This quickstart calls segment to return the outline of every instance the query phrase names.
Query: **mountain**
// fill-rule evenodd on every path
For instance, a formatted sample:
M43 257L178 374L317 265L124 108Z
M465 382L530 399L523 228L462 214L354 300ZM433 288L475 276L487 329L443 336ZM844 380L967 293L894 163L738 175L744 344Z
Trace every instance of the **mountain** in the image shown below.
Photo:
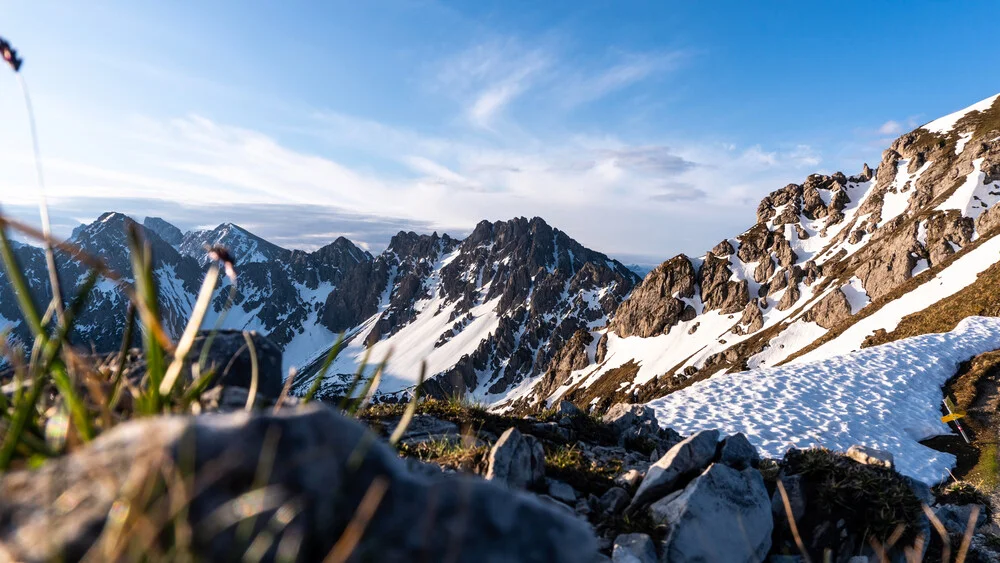
M399 233L368 270L357 270L343 292L332 292L326 310L330 330L341 330L360 318L363 322L349 331L356 336L332 368L334 376L321 390L332 395L341 391L366 353L379 360L392 350L384 388L389 391L412 385L426 360L428 377L427 391L437 396L468 395L489 403L501 399L518 385L530 383L547 369L559 349L571 339L606 324L610 316L639 279L622 264L587 248L540 219L520 218L503 222L481 222L465 240L459 241L446 236ZM311 371L307 369L306 376L298 380L294 389L300 392L311 386ZM361 305L359 315L348 318L352 303Z
M184 233L160 218L147 218L141 226L125 215L111 212L75 230L69 241L101 259L131 282L126 228L137 228L150 243L165 327L170 336L178 337L192 309L211 247L225 246L236 261L237 283L231 310L221 319L221 327L264 332L283 350L285 367L302 368L295 390L307 385L317 363L342 331L350 335L349 348L335 367L330 384L322 392L334 395L337 382L351 378L369 346L376 361L392 348L397 352L386 373L385 391L412 386L424 358L430 363L428 387L440 395L467 393L501 399L513 386L544 373L558 349L575 336L605 325L612 313L640 279L625 266L583 246L539 218L480 223L465 241L443 235L400 232L377 258L342 237L313 252L283 249L230 222L211 230ZM71 337L75 343L105 352L119 349L128 302L113 281L101 279ZM18 245L15 251L40 307L50 299L43 250L32 246ZM29 336L8 283L0 278L0 325L11 325L13 338L26 342ZM86 278L87 269L66 255L57 255L65 295L74 295ZM231 294L230 281L223 279L215 292L204 326L218 323Z
M696 257L678 255L653 268L641 279L631 268L583 246L539 218L479 223L466 239L401 231L377 257L341 237L313 253L281 248L230 222L209 230L184 233L160 218L148 218L140 225L116 212L75 230L71 240L129 278L126 225L142 230L152 247L167 332L176 337L183 328L199 289L210 246L226 246L235 258L238 280L233 307L220 326L264 332L284 351L285 368L299 367L293 393L307 390L338 333L348 335L347 346L330 369L320 396L341 394L366 356L376 363L391 354L380 389L387 394L412 388L426 362L426 391L437 396L466 395L500 409L527 410L562 399L603 409L618 401L647 402L720 374L819 360L911 336L951 330L966 316L1000 314L995 285L1000 273L1000 97L995 96L909 132L893 142L874 171L866 163L858 174L815 174L766 195L756 209L756 224ZM76 343L107 351L118 349L127 302L112 282L100 280L73 336ZM39 248L16 244L15 251L39 305L48 301L44 255ZM14 339L29 338L8 283L0 279L0 326L11 325ZM60 253L60 278L68 296L86 277L86 269ZM205 326L218 323L231 291L225 279L216 290Z
M865 165L859 174L811 175L801 184L790 184L766 196L757 208L757 223L739 235L722 241L700 257L675 256L652 270L617 309L609 325L572 341L557 353L559 358L535 384L512 393L504 405L510 407L566 398L578 403L605 407L617 401L646 402L722 373L824 359L874 345L934 331L950 331L965 315L997 315L995 273L976 279L981 272L996 272L1000 251L1000 112L1000 96L995 96L901 136L884 153L876 171ZM961 304L951 297L962 292Z

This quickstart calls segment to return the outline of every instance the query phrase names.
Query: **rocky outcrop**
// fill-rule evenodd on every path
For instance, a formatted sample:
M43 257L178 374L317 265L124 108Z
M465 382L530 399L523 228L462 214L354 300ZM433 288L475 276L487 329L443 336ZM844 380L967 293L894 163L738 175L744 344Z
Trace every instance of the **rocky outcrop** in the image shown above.
M689 320L695 316L695 310L683 300L694 297L697 280L695 270L689 259L683 255L678 255L662 264L649 273L643 281L619 307L611 324L611 330L624 337L633 336L651 337L665 332L682 320Z
M701 291L700 298L706 310L718 310L723 314L729 314L741 311L749 301L748 280L731 281L732 272L729 266L729 261L710 254L705 257L698 274L698 281Z
M835 326L840 322L850 317L852 313L850 304L842 291L839 288L832 291L809 310L804 317L804 320L808 322L815 322L824 328L830 329Z

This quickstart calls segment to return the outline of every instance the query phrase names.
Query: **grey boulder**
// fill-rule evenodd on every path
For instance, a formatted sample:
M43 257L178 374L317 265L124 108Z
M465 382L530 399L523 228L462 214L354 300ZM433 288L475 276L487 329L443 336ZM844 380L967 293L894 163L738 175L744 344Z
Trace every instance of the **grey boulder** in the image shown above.
M772 528L771 503L761 474L755 469L737 470L716 462L661 508L661 514L669 524L669 532L663 543L663 559L672 563L712 561L719 563L746 563L763 561L770 548Z
M242 331L234 330L221 330L212 338L208 332L202 332L198 334L186 359L191 364L199 362L203 348L211 340L206 357L205 369L214 368L216 374L209 386L237 387L250 390L252 383L252 357ZM282 355L281 349L267 337L254 331L249 333L256 356L258 377L257 393L273 401L279 397L283 388ZM186 375L191 378L190 369Z
M544 477L545 461L544 449L541 443L532 436L523 434L513 427L503 433L489 452L486 479L503 483L513 488L522 489L540 484Z
M719 434L717 430L699 432L676 444L659 460L649 468L631 502L630 510L635 510L655 501L675 489L683 478L698 473L712 461L716 452Z
M557 408L558 414L565 416L576 417L581 416L584 414L582 410L573 403L566 400L561 400Z
M636 426L648 426L654 429L658 430L659 426L653 410L649 407L639 404L621 403L617 403L610 408L603 416L602 421L610 426L616 433L620 435L624 433L629 429Z
M621 534L615 538L612 553L612 563L656 563L657 559L656 551L652 539L648 535L640 533Z
M723 442L721 452L720 461L725 464L736 469L740 470L750 467L755 467L759 464L760 458L756 449L749 441L743 433L738 433L727 438Z
M972 519L974 508L978 509L978 514L973 525L973 530L983 525L987 522L987 516L985 508L980 505L969 504L963 505L946 504L935 507L933 511L935 515L946 529L953 534L963 535Z

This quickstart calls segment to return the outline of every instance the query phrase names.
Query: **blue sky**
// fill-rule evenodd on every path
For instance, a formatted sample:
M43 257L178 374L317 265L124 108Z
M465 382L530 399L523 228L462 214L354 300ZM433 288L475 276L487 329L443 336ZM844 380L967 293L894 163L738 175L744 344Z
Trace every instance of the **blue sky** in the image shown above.
M857 172L864 161L874 165L892 137L1000 91L993 68L1000 55L992 24L992 2L442 2L403 0L360 2L103 2L0 1L0 33L19 48L36 110L49 194L62 233L108 209L163 217L186 229L234 221L286 247L315 248L341 233L377 252L399 228L464 234L479 220L539 215L587 245L628 261L655 262L682 251L695 255L751 225L760 196L814 172ZM12 73L0 73L0 203L15 214L32 217L36 193L21 95Z

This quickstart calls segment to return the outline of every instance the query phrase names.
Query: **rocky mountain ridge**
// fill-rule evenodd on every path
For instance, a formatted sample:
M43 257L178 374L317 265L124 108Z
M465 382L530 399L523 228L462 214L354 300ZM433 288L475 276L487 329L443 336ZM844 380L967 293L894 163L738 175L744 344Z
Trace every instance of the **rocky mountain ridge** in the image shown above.
M621 400L647 401L715 374L845 353L867 345L878 334L893 331L901 319L961 290L998 259L1000 221L1000 133L1000 96L995 96L901 136L885 152L876 170L865 165L859 174L810 175L803 184L791 184L764 197L757 209L757 223L739 236L722 241L700 258L678 255L652 270L618 309L608 327L572 341L571 346L560 351L560 359L534 387L512 394L508 407L569 398L578 404L608 405ZM923 285L922 300L906 297Z
M75 230L69 242L104 261L129 281L130 264L126 228L139 229L152 247L165 327L173 338L181 333L194 303L211 247L222 246L234 257L238 280L235 292L224 278L216 291L204 325L266 333L284 352L286 369L294 365L304 373L295 390L309 383L309 364L322 356L342 331L349 336L349 351L335 367L340 379L352 376L368 347L380 348L372 357L376 362L387 349L398 346L398 334L405 331L406 344L436 358L429 376L439 376L429 385L442 394L474 392L502 394L515 384L544 372L557 349L577 331L602 326L639 278L625 266L585 247L538 218L480 223L466 239L458 240L446 235L399 232L382 255L373 256L342 237L313 252L283 249L229 222L211 230L184 233L160 218L146 218L141 226L123 214L111 212ZM104 353L119 349L127 303L116 284L102 279L93 293L72 340ZM48 301L45 262L40 248L18 244L16 252L39 306ZM12 337L26 342L28 336L9 285L0 279L0 324L11 327ZM65 295L74 295L86 277L86 268L66 255L57 256ZM422 358L391 363L387 380L399 388L410 386ZM320 394L335 394L338 378L334 376ZM233 308L224 312L230 297Z

